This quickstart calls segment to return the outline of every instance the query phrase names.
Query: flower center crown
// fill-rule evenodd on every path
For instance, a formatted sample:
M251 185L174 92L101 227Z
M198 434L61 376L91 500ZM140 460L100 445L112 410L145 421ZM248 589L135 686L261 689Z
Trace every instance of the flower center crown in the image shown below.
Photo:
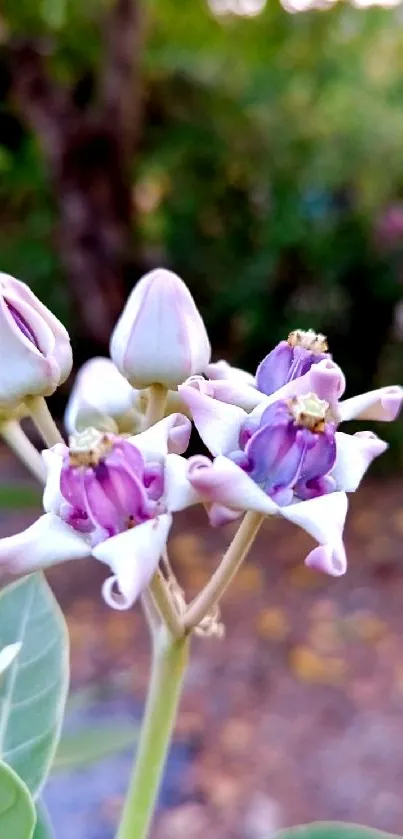
M328 343L326 338L327 337L320 333L316 333L310 329L306 331L297 329L289 333L287 340L288 344L293 348L300 347L315 354L319 354L328 352Z
M89 467L96 467L113 448L113 442L108 435L94 428L89 428L84 431L71 436L69 439L69 462L71 466L76 467L84 466Z
M313 392L307 394L293 397L288 403L290 413L297 425L306 428L315 433L322 433L325 431L326 421L328 419L329 405L327 401L319 399Z

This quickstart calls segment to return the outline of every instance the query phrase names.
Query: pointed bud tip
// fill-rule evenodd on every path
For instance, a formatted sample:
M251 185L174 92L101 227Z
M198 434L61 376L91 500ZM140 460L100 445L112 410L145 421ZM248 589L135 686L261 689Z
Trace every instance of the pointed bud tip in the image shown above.
M190 376L203 372L210 362L211 348L203 321L189 290L183 281L175 273L159 267L143 277L134 288L113 333L111 343L111 355L117 367L134 387L143 388L155 384L160 384L167 388L175 388Z

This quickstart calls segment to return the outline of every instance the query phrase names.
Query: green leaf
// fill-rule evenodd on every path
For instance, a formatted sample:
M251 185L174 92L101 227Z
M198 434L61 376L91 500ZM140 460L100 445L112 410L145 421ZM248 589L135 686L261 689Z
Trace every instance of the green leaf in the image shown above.
M14 771L7 764L0 762L0 836L9 839L32 839L36 818L34 805L27 787Z
M124 726L100 726L96 728L84 730L69 736L64 736L60 742L53 765L53 771L61 771L91 764L131 746L138 740L138 730L132 725Z
M54 834L53 829L51 825L50 819L43 805L41 804L37 805L37 820L35 828L32 839L54 839Z
M21 650L22 643L18 642L5 646L0 652L0 677L8 668L12 663Z
M0 681L0 757L11 766L24 781L33 796L37 795L48 774L59 738L68 685L68 638L65 622L55 599L43 575L37 573L7 588L0 596L0 647L12 643L22 643L21 650Z
M277 835L277 839L392 839L392 835L372 828L340 822L318 822L307 825L300 826L282 831Z

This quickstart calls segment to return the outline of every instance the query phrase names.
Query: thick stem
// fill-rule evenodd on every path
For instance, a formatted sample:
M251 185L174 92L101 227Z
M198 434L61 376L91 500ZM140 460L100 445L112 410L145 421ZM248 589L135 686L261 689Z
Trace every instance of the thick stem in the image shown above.
M145 428L148 428L163 418L165 410L168 393L166 388L163 385L155 384L148 388L148 399L146 415Z
M38 480L43 485L46 480L46 471L44 462L40 454L30 441L16 420L12 420L1 425L0 432L5 441L11 449Z
M116 839L146 839L155 807L173 729L184 676L188 660L189 638L173 639L163 626L153 647L153 657L152 672L144 720L139 743L136 761Z
M202 620L212 609L218 603L247 554L265 516L260 513L249 511L245 516L235 536L217 569L205 587L189 606L184 617L185 628L189 631L200 624Z
M160 614L157 608L152 595L149 589L146 589L141 596L141 602L150 633L152 639L159 632L161 625Z
M26 404L35 425L42 437L46 445L50 447L58 443L64 444L65 442L56 425L50 412L44 397L32 397L26 400Z

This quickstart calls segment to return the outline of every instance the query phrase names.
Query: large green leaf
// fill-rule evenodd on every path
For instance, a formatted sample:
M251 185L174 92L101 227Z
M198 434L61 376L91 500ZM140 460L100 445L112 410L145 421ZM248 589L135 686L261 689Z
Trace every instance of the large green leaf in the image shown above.
M65 622L53 595L43 575L37 573L7 588L0 596L0 648L11 643L21 643L21 650L0 681L0 757L11 766L24 781L33 796L37 795L49 771L59 737L68 685L68 639Z
M372 828L340 822L318 822L307 825L300 826L283 831L278 834L278 839L393 839L392 835Z
M18 776L7 764L0 762L0 836L5 839L32 839L36 817L33 802L26 786Z
M50 820L46 811L42 804L37 805L37 820L32 838L33 839L54 839L54 833L51 824Z

